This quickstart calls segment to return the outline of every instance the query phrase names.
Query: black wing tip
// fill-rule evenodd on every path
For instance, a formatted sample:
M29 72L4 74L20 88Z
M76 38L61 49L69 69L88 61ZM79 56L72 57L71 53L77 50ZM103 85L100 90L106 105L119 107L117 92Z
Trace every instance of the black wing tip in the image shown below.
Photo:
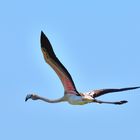
M140 88L140 86L136 86L138 87L133 87L131 88L136 89Z
M46 36L42 30L41 31L41 40L45 38L46 38Z
M51 45L47 37L41 29L41 34L40 38L41 48L46 48L46 46L51 46Z
M124 90L132 90L140 88L140 86L135 86L137 87L132 87L124 88Z
M41 29L41 35L44 35L44 33Z

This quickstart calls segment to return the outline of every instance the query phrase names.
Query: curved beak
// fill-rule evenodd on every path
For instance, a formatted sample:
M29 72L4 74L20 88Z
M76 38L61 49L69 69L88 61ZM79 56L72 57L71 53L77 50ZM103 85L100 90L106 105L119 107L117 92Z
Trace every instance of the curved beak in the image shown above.
M25 102L32 97L32 94L28 94L25 98Z

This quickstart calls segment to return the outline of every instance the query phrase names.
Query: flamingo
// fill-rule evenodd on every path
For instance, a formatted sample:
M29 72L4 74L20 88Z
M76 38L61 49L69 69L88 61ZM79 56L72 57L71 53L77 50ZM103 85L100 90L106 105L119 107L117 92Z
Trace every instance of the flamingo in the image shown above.
M90 103L97 103L101 104L103 103L110 104L121 105L128 102L129 101L124 100L118 101L104 101L96 99L98 97L105 94L114 92L118 92L140 88L140 87L132 87L112 89L103 89L93 90L88 92L82 93L77 91L76 87L70 74L68 71L56 56L53 49L51 44L49 40L43 32L42 30L40 39L41 45L41 50L42 50L45 61L51 66L56 73L60 79L63 85L64 89L64 96L58 99L51 100L47 98L45 98L35 94L27 94L25 101L29 100L27 99L37 100L41 100L50 103L67 102L73 105L82 105Z

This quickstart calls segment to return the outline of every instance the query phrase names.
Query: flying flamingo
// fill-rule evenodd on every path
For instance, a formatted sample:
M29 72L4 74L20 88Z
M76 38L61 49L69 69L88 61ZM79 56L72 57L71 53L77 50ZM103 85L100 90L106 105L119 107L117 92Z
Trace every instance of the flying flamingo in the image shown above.
M102 101L95 98L105 94L114 92L118 92L123 91L136 89L140 87L132 87L116 89L103 89L95 90L88 92L84 93L78 92L74 83L71 76L67 70L64 66L59 60L56 56L53 50L52 46L50 42L44 33L41 30L41 49L43 53L45 61L50 65L57 74L61 81L63 85L64 89L64 96L58 99L52 100L39 96L35 94L28 94L25 99L26 102L28 99L37 100L37 99L50 103L67 102L73 105L83 105L89 103L97 103L101 104L102 103L120 105L126 103L128 102L126 100L116 101L117 102Z

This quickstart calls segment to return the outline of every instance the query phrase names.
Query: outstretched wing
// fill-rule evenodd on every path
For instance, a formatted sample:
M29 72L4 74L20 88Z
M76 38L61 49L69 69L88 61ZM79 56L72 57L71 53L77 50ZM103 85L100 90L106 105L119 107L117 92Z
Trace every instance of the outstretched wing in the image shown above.
M59 77L64 87L65 91L75 91L70 93L74 94L78 93L77 91L74 83L71 76L67 70L64 66L59 60L56 56L53 50L52 46L50 42L44 33L41 30L41 49L43 53L45 61L52 67Z
M104 89L94 90L89 93L91 97L92 96L94 98L98 97L105 94L115 92L120 92L129 90L133 90L139 88L140 88L140 87L129 87L127 88L112 89Z

